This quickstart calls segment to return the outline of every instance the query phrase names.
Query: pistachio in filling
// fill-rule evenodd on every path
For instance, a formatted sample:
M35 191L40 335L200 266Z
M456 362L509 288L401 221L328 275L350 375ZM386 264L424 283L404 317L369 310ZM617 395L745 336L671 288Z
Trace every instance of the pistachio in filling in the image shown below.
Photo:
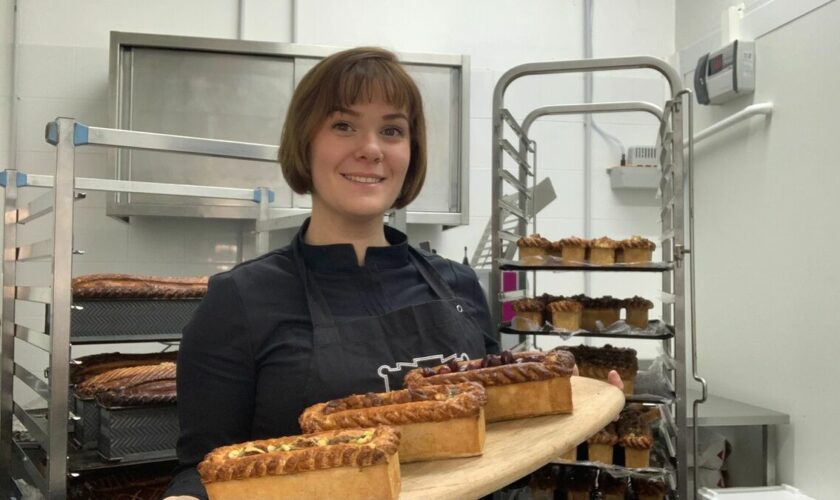
M374 430L367 430L360 434L336 436L332 438L300 438L292 442L278 445L252 445L239 448L230 451L227 456L230 460L238 458L282 451L290 451L307 448L349 443L358 444L366 444L373 440Z

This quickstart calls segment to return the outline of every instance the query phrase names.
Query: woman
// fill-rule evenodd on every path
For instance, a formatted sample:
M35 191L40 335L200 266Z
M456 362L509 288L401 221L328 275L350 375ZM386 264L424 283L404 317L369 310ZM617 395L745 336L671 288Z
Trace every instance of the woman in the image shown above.
M178 404L181 434L178 444L180 470L166 494L202 498L207 497L194 466L213 448L226 444L299 433L297 417L308 405L356 393L384 390L402 382L401 363L411 363L421 357L440 361L453 356L479 357L498 351L487 303L471 268L413 249L404 234L382 224L385 211L407 206L421 190L426 170L425 120L420 92L392 53L378 48L358 48L334 54L320 62L303 78L294 93L281 139L280 156L284 177L295 192L312 194L312 214L289 245L212 277L206 297L183 333L178 362Z

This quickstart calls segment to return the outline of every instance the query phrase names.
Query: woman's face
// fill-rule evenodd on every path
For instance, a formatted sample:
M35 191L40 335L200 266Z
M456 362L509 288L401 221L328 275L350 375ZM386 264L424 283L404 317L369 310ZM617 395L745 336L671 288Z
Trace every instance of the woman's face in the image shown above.
M393 204L401 191L410 160L410 131L406 110L396 108L376 96L371 102L356 103L347 109L340 109L329 115L314 136L311 146L311 172L313 184L313 210L319 210L339 219L368 219L382 216Z

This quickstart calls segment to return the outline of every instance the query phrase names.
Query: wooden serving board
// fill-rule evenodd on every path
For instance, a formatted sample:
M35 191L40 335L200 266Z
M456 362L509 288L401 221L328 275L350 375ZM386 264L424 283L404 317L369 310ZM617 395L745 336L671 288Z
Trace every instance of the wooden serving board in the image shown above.
M574 413L567 415L554 415L494 423L487 426L484 454L479 457L424 462L401 465L401 500L420 499L478 498L491 493L529 474L580 443L604 427L618 415L624 406L625 397L622 391L606 383L594 379L572 376Z

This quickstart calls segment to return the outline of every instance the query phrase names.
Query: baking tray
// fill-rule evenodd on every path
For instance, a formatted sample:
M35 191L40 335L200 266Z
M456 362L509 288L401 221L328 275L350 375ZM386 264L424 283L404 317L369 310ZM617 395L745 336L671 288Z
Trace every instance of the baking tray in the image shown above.
M191 319L202 299L158 300L147 299L97 300L74 300L74 306L71 317L71 341L75 344L133 341L179 340L183 328Z
M538 330L520 330L513 327L512 322L502 322L499 329L501 333L524 335L539 335L556 336L564 338L579 337L626 338L627 339L668 339L674 337L674 332L673 327L664 323L660 320L650 320L648 328L644 329L633 327L612 330L609 328L600 332L592 332L584 330L578 330L574 332L567 332L554 330L552 326L546 323Z
M175 404L163 406L116 408L107 408L99 406L99 425L98 450L103 459L113 461L164 459L175 456L175 449L179 433L177 409Z
M73 398L75 411L74 412L78 419L73 422L73 441L79 448L85 450L96 449L99 432L99 407L93 399L88 400L80 399L74 393Z
M673 269L673 265L669 263L665 262L633 263L619 263L603 265L599 265L586 263L562 263L561 259L557 259L537 264L525 264L518 260L499 259L500 270L507 271L532 271L536 270L559 271L594 271L617 272L664 272Z

